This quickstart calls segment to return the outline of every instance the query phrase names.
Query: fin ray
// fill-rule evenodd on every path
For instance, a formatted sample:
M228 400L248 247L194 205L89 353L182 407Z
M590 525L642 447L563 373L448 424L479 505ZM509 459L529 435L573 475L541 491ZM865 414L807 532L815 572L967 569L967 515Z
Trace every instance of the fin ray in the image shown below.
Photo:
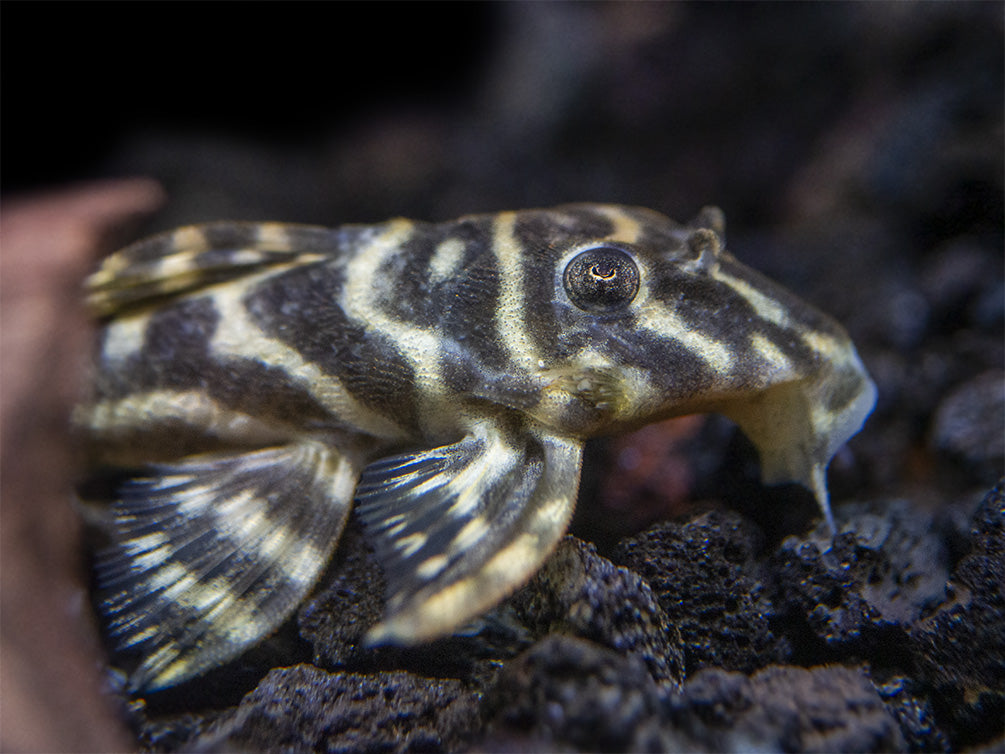
M153 690L180 682L234 657L278 627L302 600L324 568L347 518L358 467L333 448L309 442L242 453L199 456L147 468L147 476L126 482L108 514L111 545L98 555L97 569L100 606L110 634L118 639L118 650L139 654L140 662L129 678L133 690Z
M87 302L97 316L109 316L129 307L172 295L177 295L236 278L279 265L316 261L337 252L339 245L337 231L319 226L266 223L221 222L186 227L136 243L106 258L100 267L86 282Z
M388 598L385 619L367 635L372 643L387 641L410 643L438 637L458 629L524 582L544 561L564 532L574 506L578 484L582 442L541 432L499 430L486 423L455 444L378 461L364 469L357 492L357 509L388 579Z

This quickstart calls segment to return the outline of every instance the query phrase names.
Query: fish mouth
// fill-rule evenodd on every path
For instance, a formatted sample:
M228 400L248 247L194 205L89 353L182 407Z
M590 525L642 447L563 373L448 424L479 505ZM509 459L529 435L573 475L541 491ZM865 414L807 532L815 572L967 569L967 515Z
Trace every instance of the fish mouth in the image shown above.
M846 357L835 363L827 363L818 371L803 378L772 385L752 396L726 402L712 409L734 421L754 444L760 456L762 480L766 484L799 483L813 492L833 532L834 526L826 483L826 469L837 450L860 429L876 404L877 390L854 349L850 345Z

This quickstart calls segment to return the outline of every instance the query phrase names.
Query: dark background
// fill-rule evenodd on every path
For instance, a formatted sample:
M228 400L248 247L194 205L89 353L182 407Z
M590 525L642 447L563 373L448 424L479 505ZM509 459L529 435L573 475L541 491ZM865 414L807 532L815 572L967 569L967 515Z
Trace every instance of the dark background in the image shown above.
M1001 4L390 4L92 5L5 3L3 14L3 190L6 195L87 178L143 174L162 180L172 199L169 220L185 221L234 217L337 223L379 220L398 213L439 220L467 212L581 200L636 202L682 217L711 201L723 205L733 224L767 226L806 215L850 178L865 201L907 201L944 161L947 132L967 127L970 137L993 151L993 124L1001 118ZM940 209L995 219L1001 202L997 177L971 174L963 184L939 187L953 204Z

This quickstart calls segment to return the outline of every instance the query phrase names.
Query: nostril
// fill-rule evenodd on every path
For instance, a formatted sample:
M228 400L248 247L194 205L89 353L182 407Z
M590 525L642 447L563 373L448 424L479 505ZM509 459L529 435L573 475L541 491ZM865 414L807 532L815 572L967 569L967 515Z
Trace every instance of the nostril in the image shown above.
M721 250L721 244L718 235L712 230L705 228L701 228L692 232L687 239L687 245L688 259L693 260L697 267L706 268L718 256Z

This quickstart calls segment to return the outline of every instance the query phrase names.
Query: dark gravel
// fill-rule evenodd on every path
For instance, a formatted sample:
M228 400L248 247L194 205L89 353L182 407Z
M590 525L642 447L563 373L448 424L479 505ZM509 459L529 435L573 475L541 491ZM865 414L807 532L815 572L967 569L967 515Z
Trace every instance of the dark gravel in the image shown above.
M150 699L140 736L153 749L333 751L559 750L618 751L729 751L756 748L785 751L939 751L992 742L1002 736L1005 716L1005 485L998 485L974 511L965 553L952 565L947 542L956 535L947 518L940 522L902 501L839 508L841 531L830 546L819 531L786 538L775 549L765 548L760 531L733 512L707 512L682 523L662 523L617 545L614 564L576 537L567 537L541 572L484 621L480 631L411 650L362 648L355 643L378 614L357 608L380 593L371 560L352 543L318 596L300 611L301 635L314 645L314 663L272 670L235 706L198 717L170 710L187 691L175 690Z

